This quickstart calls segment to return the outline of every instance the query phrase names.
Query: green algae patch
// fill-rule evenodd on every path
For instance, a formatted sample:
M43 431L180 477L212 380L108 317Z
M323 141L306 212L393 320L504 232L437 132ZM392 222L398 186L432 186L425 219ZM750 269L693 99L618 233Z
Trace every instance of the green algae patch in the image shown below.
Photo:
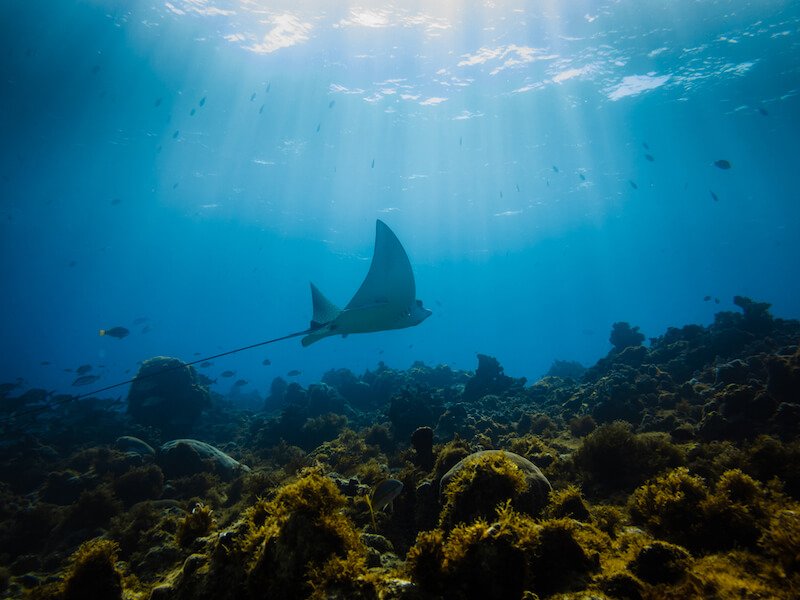
M583 442L573 456L574 463L587 484L602 492L626 491L635 487L654 475L671 468L682 466L685 462L685 457L680 448L669 441L669 435L658 433L634 434L628 422L616 421L597 428L584 438Z
M634 522L646 526L654 535L698 551L718 551L740 546L754 548L768 524L768 514L775 501L770 501L763 487L756 481L738 469L726 471L719 480L713 492L709 490L701 478L690 474L686 468L680 468L652 480L635 490L629 501L629 511Z
M83 543L71 556L63 580L42 586L33 590L27 597L31 600L85 600L89 598L93 600L121 600L123 596L123 577L116 564L119 547L116 542L104 539L96 538Z
M189 557L181 570L166 578L162 584L170 589L168 597L178 600L223 600L267 598L297 599L311 597L325 597L331 589L351 598L372 598L373 581L368 575L365 563L367 552L353 523L343 512L346 500L333 481L318 469L309 468L302 471L298 479L279 488L271 499L259 500L244 512L241 519L223 531L204 540L205 554Z
M524 458L512 453L503 451L484 451L470 455L458 463L441 479L440 487L444 505L440 517L439 526L447 530L460 523L469 523L479 518L488 519L493 517L499 504L509 501L514 509L532 515L538 514L546 503L551 488L549 483L537 467Z
M366 555L366 550L353 523L341 512L346 503L345 498L329 478L314 470L308 470L295 482L281 488L274 499L265 507L266 519L263 528L264 541L259 548L253 565L248 575L248 586L254 598L261 594L267 597L304 598L311 592L309 580L314 573L326 573L325 564L328 560L349 558L354 562Z
M188 514L178 522L176 533L176 541L182 547L187 547L199 537L203 537L212 532L216 525L213 515L213 511L207 506L200 503L197 503L189 514Z
M483 519L456 525L447 536L441 529L420 533L407 556L407 570L413 581L427 593L456 598L480 597L491 598L521 598L525 592L543 595L582 589L588 585L594 572L600 568L600 553L611 545L607 537L593 526L568 519L550 519L538 522L528 515L515 511L510 500L496 510L496 519L491 523Z
M794 504L788 507L776 511L770 516L768 526L759 543L767 553L777 559L787 574L794 575L800 574L800 505Z
M545 516L552 518L569 518L583 522L591 522L591 515L588 506L580 490L577 486L571 485L563 489L551 492L548 505L545 509Z

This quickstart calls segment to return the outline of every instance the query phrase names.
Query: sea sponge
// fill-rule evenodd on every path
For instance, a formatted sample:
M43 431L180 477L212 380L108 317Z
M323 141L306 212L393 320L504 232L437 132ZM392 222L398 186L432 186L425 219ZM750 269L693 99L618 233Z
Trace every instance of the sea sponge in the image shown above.
M545 506L551 487L549 481L533 463L514 453L497 450L476 452L466 457L445 474L440 483L440 494L444 499L444 506L440 518L440 524L446 531L459 523L468 523L479 518L491 518L499 504L509 500L515 509L534 516Z

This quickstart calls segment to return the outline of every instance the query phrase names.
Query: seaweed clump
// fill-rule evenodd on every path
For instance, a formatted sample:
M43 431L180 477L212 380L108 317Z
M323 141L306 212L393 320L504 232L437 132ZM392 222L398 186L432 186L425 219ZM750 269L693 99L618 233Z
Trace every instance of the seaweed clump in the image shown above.
M574 462L587 481L603 491L627 490L636 486L660 472L684 464L685 459L680 449L671 443L667 435L658 433L634 434L629 423L622 421L616 421L597 428L585 438L582 444L574 454Z
M726 550L738 546L755 547L768 523L768 506L766 493L758 482L737 469L726 471L719 480L713 493L709 491L701 478L690 474L686 468L679 468L652 480L635 490L629 501L630 514L635 523L644 525L659 537L697 551L713 551Z
M123 596L122 575L116 566L118 547L117 543L110 540L96 538L83 543L72 555L63 580L48 584L34 590L30 597L39 600L120 600Z
M341 511L347 502L332 480L315 470L307 470L297 481L280 489L275 498L263 506L264 524L255 535L263 538L256 560L247 578L252 597L306 598L313 589L318 593L330 586L341 587L347 584L357 585L358 576L366 572L365 562L366 550L353 523ZM351 576L345 579L334 577L334 573L348 571ZM338 567L326 566L332 559ZM317 579L312 583L312 575ZM297 582L307 582L303 586ZM343 570L344 562L348 568Z
M205 538L209 549L208 565L187 570L186 564L174 584L167 584L171 589L169 597L178 600L244 600L262 598L280 598L290 600L313 597L375 598L376 578L368 573L366 563L367 551L354 524L343 512L346 500L334 481L315 468L306 468L297 480L278 489L271 500L261 499L245 511L242 519L212 538Z
M493 516L498 505L508 500L516 510L535 516L545 506L551 485L538 468L525 458L510 452L500 451L481 451L468 456L452 468L440 481L440 492L444 499L444 505L440 517L440 526L447 530L460 523L469 523L480 518L487 519Z
M491 524L483 519L457 525L447 537L439 530L421 532L407 556L407 569L413 581L424 591L434 595L457 598L521 598L527 591L542 595L585 588L599 564L599 549L607 544L607 539L596 528L568 519L548 520L538 523L530 516L513 511L510 501L497 508L496 518Z
M196 539L207 535L215 528L215 522L213 518L213 511L207 506L200 503L197 503L189 514L186 515L178 524L176 532L176 540L179 545L183 547L187 547Z

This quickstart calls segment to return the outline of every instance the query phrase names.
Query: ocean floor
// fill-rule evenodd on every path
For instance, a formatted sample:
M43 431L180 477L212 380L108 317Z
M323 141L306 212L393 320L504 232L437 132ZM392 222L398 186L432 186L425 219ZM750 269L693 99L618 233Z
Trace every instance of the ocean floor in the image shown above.
M380 366L361 375L334 369L308 388L276 378L260 410L239 409L233 400L208 391L194 369L164 356L145 361L123 404L93 398L77 399L6 385L0 388L0 595L7 598L60 599L222 600L275 598L408 599L447 598L798 598L800 587L800 321L772 318L768 304L736 297L737 312L719 312L710 326L686 325L649 340L625 322L613 325L610 354L589 368L557 360L546 377L534 382L509 377L495 358L479 354L474 373L416 364L406 371Z

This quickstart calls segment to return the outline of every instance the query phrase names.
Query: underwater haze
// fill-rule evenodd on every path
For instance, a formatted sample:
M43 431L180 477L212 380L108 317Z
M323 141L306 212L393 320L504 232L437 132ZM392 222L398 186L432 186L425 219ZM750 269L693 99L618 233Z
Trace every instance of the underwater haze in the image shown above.
M243 378L242 392L265 394L276 375L314 383L330 368L374 369L380 361L403 370L416 361L474 370L477 352L495 356L512 377L540 378L556 359L592 364L607 353L612 322L628 321L650 337L686 323L708 324L739 295L770 303L776 317L800 317L800 208L797 173L800 90L800 3L787 1L427 2L270 2L258 0L4 1L0 7L0 329L2 336L0 379L64 392L87 391L134 377L139 362L160 354L190 361L305 329L311 318L310 280L337 305L346 304L370 267L377 218L385 222L403 243L415 273L417 295L434 314L415 328L326 339L304 349L296 338L222 358L201 370L222 394ZM92 385L73 388L79 365L91 365ZM130 331L124 338L97 334L116 326Z

